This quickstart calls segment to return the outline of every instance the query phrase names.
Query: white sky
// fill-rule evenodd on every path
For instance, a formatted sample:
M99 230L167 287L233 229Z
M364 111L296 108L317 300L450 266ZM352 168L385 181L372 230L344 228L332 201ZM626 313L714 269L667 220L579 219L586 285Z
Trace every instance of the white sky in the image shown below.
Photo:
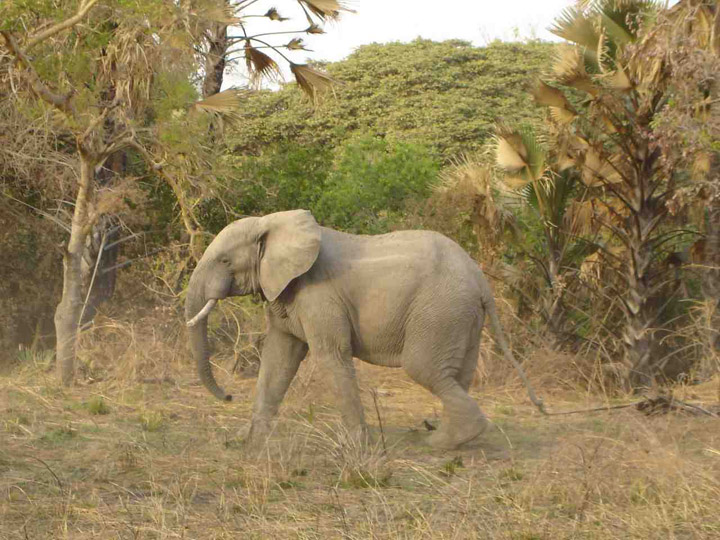
M382 43L397 41L407 42L419 37L435 40L462 39L481 46L495 39L510 40L519 37L536 37L546 40L556 39L546 30L563 9L573 4L575 0L352 0L347 2L357 13L344 13L339 22L325 23L325 35L300 35L311 51L288 51L287 56L297 63L304 63L307 59L336 61L346 57L361 45L375 42ZM301 29L307 26L304 16L294 1L284 0L258 0L244 14L263 14L273 5L282 15L294 19L283 24L262 18L248 19L248 30L251 34L284 29ZM225 86L242 85L246 79L239 73L227 75ZM276 38L272 43L288 42L288 36L267 36L268 40Z

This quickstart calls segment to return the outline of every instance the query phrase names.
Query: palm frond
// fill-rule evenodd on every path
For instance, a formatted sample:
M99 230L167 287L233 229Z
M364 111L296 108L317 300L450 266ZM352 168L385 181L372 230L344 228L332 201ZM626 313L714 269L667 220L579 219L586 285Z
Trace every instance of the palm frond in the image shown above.
M586 14L583 10L573 6L566 8L554 22L549 31L559 37L593 51L597 49L599 35L595 24Z
M496 137L496 142L495 155L497 165L506 171L511 173L515 173L529 166L527 159L527 151L523 145L521 136L515 132L507 133L500 132Z
M621 46L632 42L636 40L643 24L657 11L664 8L664 2L657 0L602 0L596 4L594 11L599 15L602 24L610 36L613 43Z
M530 185L530 181L527 177L521 176L517 176L505 175L501 180L502 184L503 184L512 191L516 191L521 190L525 188Z
M201 112L229 116L234 116L245 98L247 97L248 93L237 89L228 89L210 96L200 101L194 103L191 108Z
M302 38L297 37L292 39L284 46L289 50L307 50L303 40Z
M338 81L334 79L328 74L304 64L298 64L290 63L290 68L300 88L310 97L316 101L329 91L333 89L335 84L338 84Z
M223 2L224 3L211 4L203 5L185 6L185 10L188 20L194 20L198 22L203 27L208 22L212 22L230 25L242 22L242 19L235 15L233 7Z
M539 79L531 92L537 104L572 110L572 107L562 91L550 85Z
M579 236L588 234L592 231L593 217L593 208L592 201L572 201L567 209L563 218L563 229L567 231L574 236Z
M582 163L582 181L589 187L594 187L609 184L615 184L623 181L622 177L618 172L615 165L610 158L594 148L588 148L584 155Z
M341 11L352 12L355 11L347 7L348 3L347 1L339 0L299 0L300 3L304 5L315 15L322 20L329 19L338 19Z
M617 64L617 68L610 72L600 78L606 85L615 90L626 91L632 89L632 84L622 65Z
M581 49L574 46L565 45L558 48L553 61L553 71L556 81L564 85L570 86L594 96L598 93L599 90L592 80L586 68L586 58Z
M263 79L267 79L273 81L277 81L282 77L280 69L276 61L266 54L256 48L252 47L251 43L247 40L244 50L246 67L250 77L251 84L256 85Z
M264 17L267 17L269 20L281 22L290 20L286 17L281 16L277 9L275 7L271 7L265 14Z
M547 153L544 144L544 139L539 135L529 126L522 126L519 131L523 145L526 149L527 153L527 159L529 170L532 180L536 181L541 179L545 174L547 166Z

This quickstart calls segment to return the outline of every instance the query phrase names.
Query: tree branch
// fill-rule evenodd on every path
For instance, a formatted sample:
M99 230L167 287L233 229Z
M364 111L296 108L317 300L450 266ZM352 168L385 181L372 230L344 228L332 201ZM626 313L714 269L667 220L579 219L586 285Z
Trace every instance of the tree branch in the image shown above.
M7 48L20 64L25 67L29 76L31 85L35 93L42 99L62 112L71 116L75 116L75 111L71 101L72 96L74 92L64 95L57 94L50 90L40 78L24 52L20 49L12 35L7 31L0 31L0 33L3 37Z
M78 8L78 12L73 16L66 20L54 25L49 28L34 35L27 42L26 47L29 49L41 42L78 23L89 11L97 2L97 0L82 0Z

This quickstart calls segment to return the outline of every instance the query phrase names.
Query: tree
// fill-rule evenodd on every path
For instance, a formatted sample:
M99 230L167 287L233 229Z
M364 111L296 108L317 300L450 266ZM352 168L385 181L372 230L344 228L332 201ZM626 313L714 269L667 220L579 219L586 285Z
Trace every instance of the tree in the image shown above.
M230 119L243 94L233 89L218 93L226 60L224 52L220 67L211 63L213 37L223 34L219 29L236 22L245 31L244 11L248 3L229 4L221 0L202 0L194 3L153 0L139 4L114 1L83 0L39 3L29 10L25 2L6 2L0 7L3 62L10 56L17 67L3 72L14 91L12 98L29 119L50 116L49 109L56 110L51 125L73 163L71 169L77 174L71 185L62 185L63 200L73 200L70 226L53 216L70 233L63 257L63 295L55 313L57 374L65 385L73 380L75 345L79 328L93 308L92 299L97 297L101 258L110 246L118 244L102 224L114 223L118 215L126 211L138 194L135 178L125 173L129 157L139 157L144 164L136 173L159 176L171 188L189 239L190 253L199 258L201 229L194 209L212 184L214 151L223 116ZM315 69L295 63L291 68L302 88L315 97L330 84L330 79ZM277 63L266 59L264 69L259 59L270 57L252 47L252 36L244 38L247 66L256 79L277 70ZM320 18L335 17L341 6L335 1L303 0L302 5ZM201 63L205 68L204 100L197 101L196 81ZM272 10L264 15L273 19Z
M297 87L288 85L276 92L263 91L250 96L241 113L243 127L228 134L235 152L260 156L275 144L282 143L336 147L355 135L385 136L424 144L446 161L462 153L480 149L493 134L495 122L502 119L509 123L540 121L542 115L525 93L528 81L538 74L550 59L553 46L547 43L493 43L486 47L476 47L466 42L455 40L440 42L419 39L409 43L374 44L361 46L345 60L324 65L330 76L343 82L334 88L334 96L317 106L305 100Z
M544 321L554 336L558 347L566 340L563 330L566 313L564 297L569 285L568 280L576 277L582 262L597 249L594 243L583 237L590 232L592 209L578 172L567 158L562 141L557 139L557 134L550 133L544 142L531 126L515 128L500 126L496 137L495 154L497 164L504 172L501 181L513 191L539 222L542 238L539 245L521 241L521 251L533 262L542 283L535 298ZM525 288L534 279L524 276Z
M417 144L370 137L365 136L348 142L337 150L333 166L323 188L323 192L314 206L314 213L320 222L328 226L355 233L374 234L388 232L388 222L401 217L408 203L428 197L430 185L435 181L439 167L437 161L425 147Z
M172 2L156 1L137 6L120 3L98 4L97 0L82 0L71 13L74 3L46 4L38 21L14 2L2 6L4 24L1 32L4 46L19 68L12 76L11 82L17 90L18 105L24 102L29 115L43 115L51 108L57 111L53 128L60 134L65 144L74 147L74 186L64 186L65 196L73 201L68 240L63 256L63 294L55 313L56 355L59 376L64 385L73 381L76 337L86 308L96 271L91 274L90 283L83 283L84 251L94 226L106 215L121 210L133 197L134 188L130 179L120 177L99 189L99 173L112 155L131 147L149 157L144 145L153 139L146 119L153 110L153 82L173 54L193 58L171 43L179 28L178 11ZM194 111L218 110L216 101L194 103ZM174 69L192 70L193 62L176 62ZM21 31L33 22L41 29L35 32ZM191 106L193 95L189 93L183 107ZM98 249L101 254L106 242L104 237ZM227 96L236 105L235 93ZM155 170L162 170L161 164L153 163Z
M300 35L324 34L322 23L328 20L337 20L343 11L351 11L343 0L297 0L293 2L285 2L283 7L295 6L300 8L302 15L285 17L274 6L263 14L253 12L255 2L246 0L221 0L220 5L214 6L214 11L209 18L213 22L203 30L199 47L204 72L202 88L202 95L206 97L220 92L226 68L235 64L240 57L244 59L247 72L251 83L256 85L264 79L277 80L282 78L278 60L287 62L294 77L301 89L314 98L318 97L331 86L332 79L322 72L308 65L294 62L283 51L302 51L307 50ZM262 17L278 23L282 28L277 31L254 34L250 32L251 19ZM293 27L303 15L308 26ZM290 36L294 36L283 44L278 43L279 39L286 39ZM232 35L234 30L239 30L238 35Z
M680 165L688 172L689 180L681 188L671 202L672 213L689 216L689 221L694 221L702 236L693 246L700 268L702 290L706 307L705 332L706 351L708 358L715 356L714 365L707 368L717 371L720 367L717 353L720 349L720 142L720 85L717 77L720 72L720 11L716 2L711 0L683 0L659 16L652 38L645 41L641 50L647 56L664 57L670 80L668 90L670 96L656 123L655 132L665 155L671 157L665 161L666 168Z
M534 91L537 102L547 106L554 121L565 129L567 159L572 160L586 186L596 191L594 200L604 209L593 218L604 227L610 243L616 242L624 247L619 259L610 249L605 252L617 261L617 275L620 281L614 289L625 314L624 341L631 385L636 388L650 387L661 360L658 354L658 329L674 291L668 289L666 266L661 263L667 247L679 238L678 230L671 226L668 202L675 193L680 176L670 155L665 153L655 134L655 124L669 97L670 74L663 56L649 56L643 48L654 36L649 26L661 7L654 2L637 0L629 1L602 0L595 2L584 2L565 10L551 31L569 42L561 51L553 65L552 85L541 81Z

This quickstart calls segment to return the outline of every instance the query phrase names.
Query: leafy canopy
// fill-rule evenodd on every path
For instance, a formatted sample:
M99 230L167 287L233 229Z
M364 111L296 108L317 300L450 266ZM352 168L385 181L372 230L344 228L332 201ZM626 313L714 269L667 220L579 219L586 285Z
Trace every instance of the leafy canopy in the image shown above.
M494 43L481 49L459 40L440 42L418 39L410 43L373 44L361 47L345 60L325 66L329 74L343 83L335 87L334 94L317 107L305 100L295 85L287 85L277 92L265 91L249 99L244 109L241 127L231 136L236 152L260 153L273 143L292 142L307 145L318 144L336 146L357 132L406 140L422 141L444 158L481 147L484 141L492 134L495 121L499 119L515 123L541 119L541 114L527 96L526 87L551 58L552 45L538 42L524 43Z

